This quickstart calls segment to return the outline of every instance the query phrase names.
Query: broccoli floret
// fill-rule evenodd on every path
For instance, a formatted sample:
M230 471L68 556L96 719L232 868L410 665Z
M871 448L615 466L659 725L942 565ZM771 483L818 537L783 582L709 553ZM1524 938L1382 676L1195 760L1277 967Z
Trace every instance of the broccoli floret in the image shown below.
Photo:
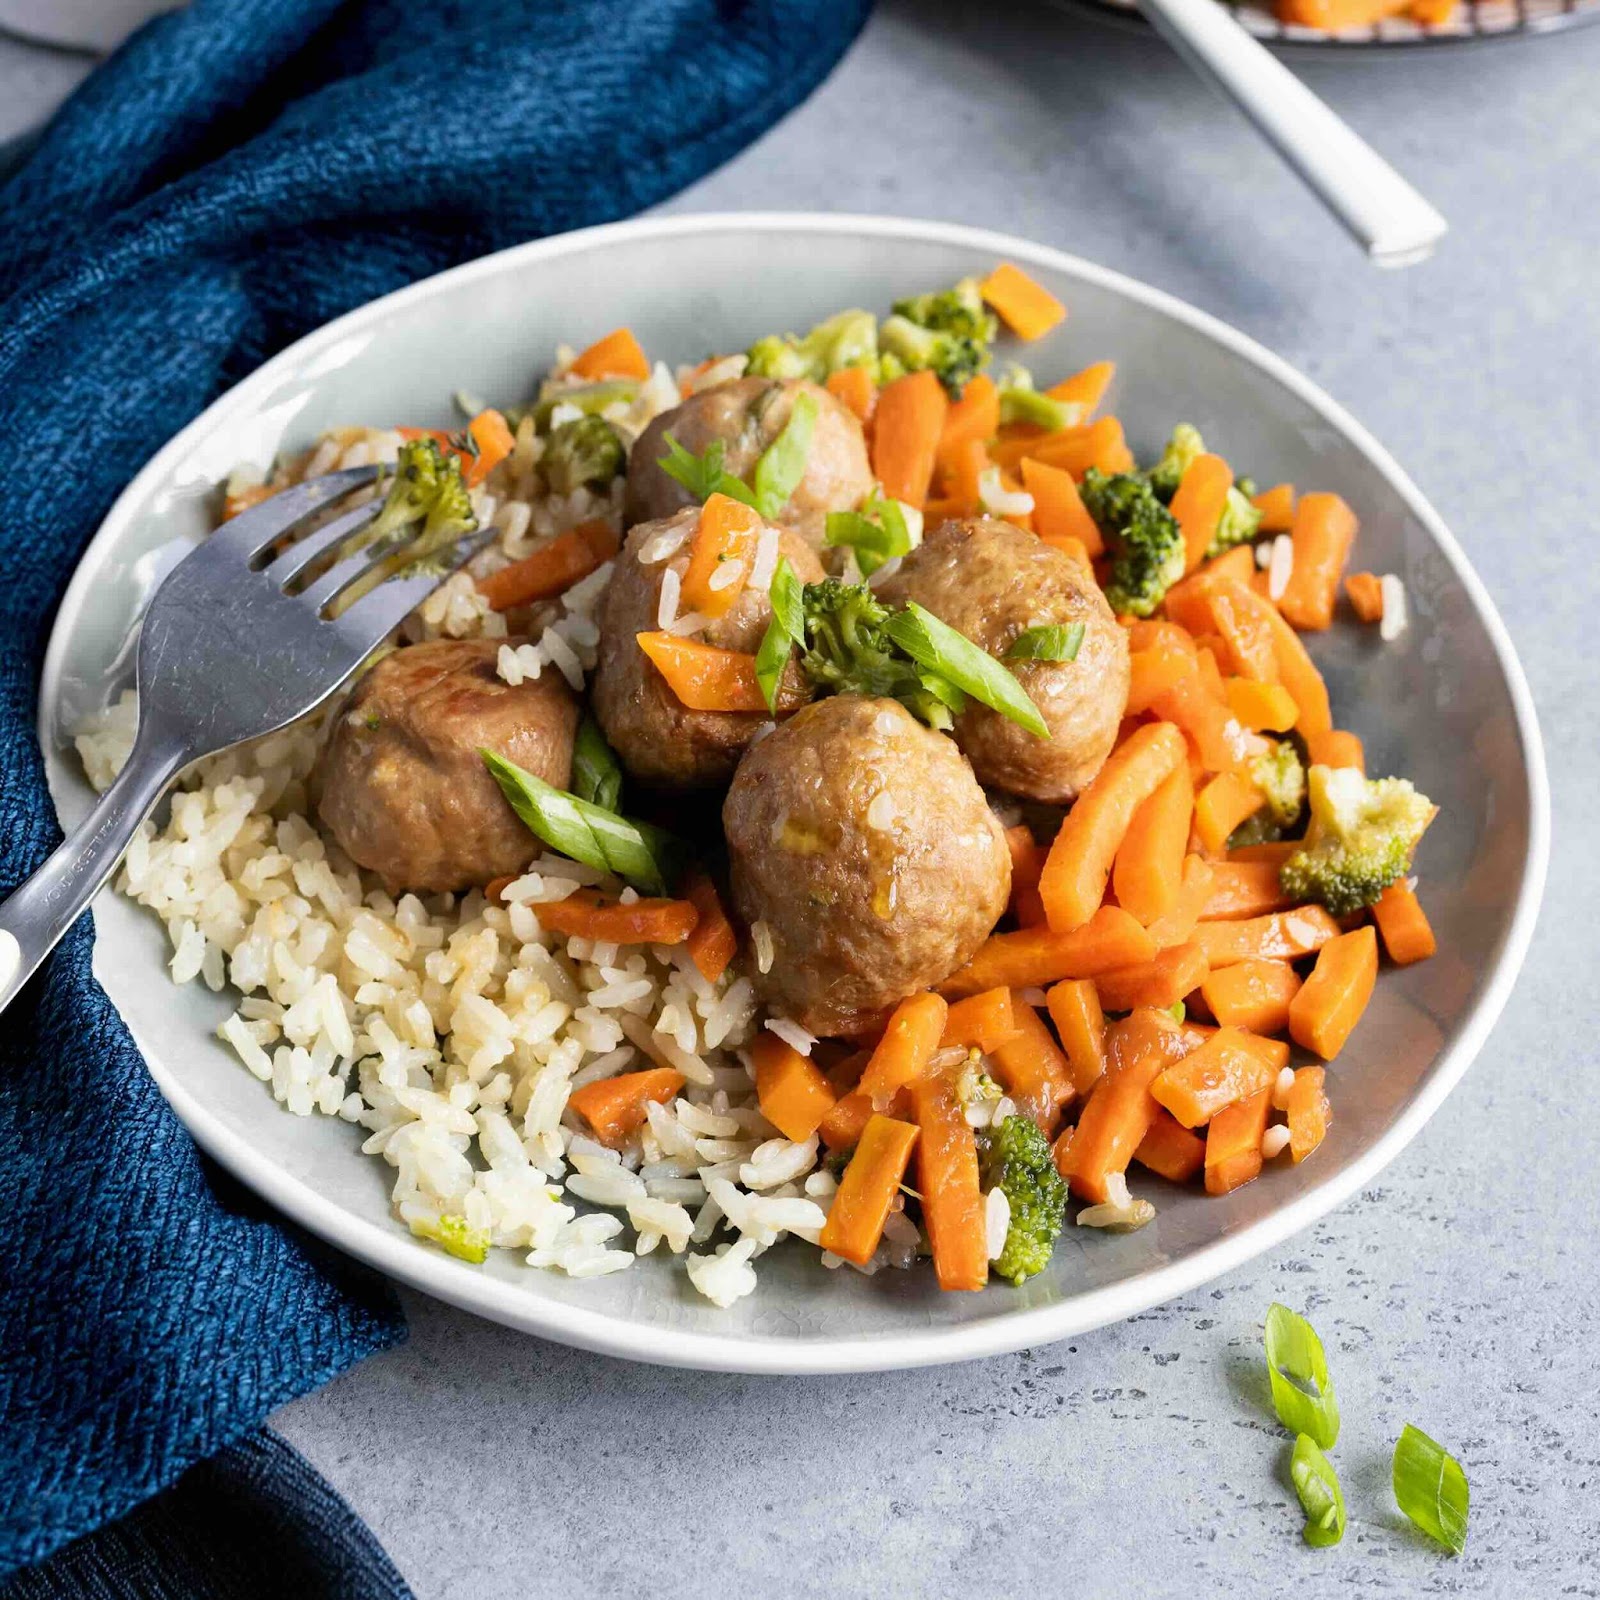
M1174 430L1158 462L1144 473L1156 495L1164 503L1169 503L1175 493L1187 468L1205 449L1201 434L1191 424L1180 424Z
M601 416L592 414L560 424L551 434L540 462L540 470L548 486L557 493L570 494L580 486L605 487L625 469L625 453L621 438L613 426Z
M934 371L948 392L958 399L967 382L987 364L990 353L986 345L969 336L941 329L925 327L897 314L886 319L880 332L880 378L887 382L908 372L927 369Z
M1239 486L1244 480L1237 480L1229 489L1213 540L1207 552L1208 557L1216 556L1237 545L1253 541L1258 535L1263 514L1251 501L1250 496Z
M1306 796L1306 773L1298 750L1291 740L1271 740L1271 748L1251 761L1250 775L1266 797L1265 809L1282 834L1287 834L1299 820Z
M1389 885L1407 874L1415 848L1438 809L1405 778L1368 779L1357 769L1312 765L1309 776L1310 823L1302 846L1282 865L1280 876L1283 889L1297 900L1317 901L1338 916L1372 905Z
M999 407L1001 424L1023 423L1054 431L1078 425L1085 409L1081 404L1057 400L1035 388L1031 374L1024 368L1013 366L1002 375L999 387Z
M407 560L420 561L476 528L477 522L462 475L460 458L454 452L446 454L431 436L404 443L400 449L393 483L378 515L361 536L362 545L408 537L419 520L423 525L406 550Z
M896 316L925 328L947 332L986 346L996 338L997 321L984 305L979 281L969 276L948 290L927 293L895 302L892 309Z
M993 1264L995 1272L1017 1286L1046 1267L1063 1226L1068 1190L1055 1165L1049 1142L1031 1117L1013 1114L991 1133L981 1157L981 1185L986 1193L999 1186L1009 1202L1010 1220L1003 1251Z
M491 1241L488 1233L471 1227L464 1217L453 1215L442 1215L435 1222L425 1218L411 1218L409 1225L414 1235L436 1242L448 1253L460 1259L479 1265L486 1260Z
M877 319L871 312L850 308L816 325L803 338L792 334L767 336L753 343L747 354L749 375L786 379L804 378L820 383L836 371L853 366L876 367L878 358Z
M1172 584L1184 575L1185 547L1180 526L1143 476L1133 474L1106 475L1091 467L1082 481L1083 501L1105 537L1112 555L1110 575L1105 590L1107 600L1117 614L1149 617Z

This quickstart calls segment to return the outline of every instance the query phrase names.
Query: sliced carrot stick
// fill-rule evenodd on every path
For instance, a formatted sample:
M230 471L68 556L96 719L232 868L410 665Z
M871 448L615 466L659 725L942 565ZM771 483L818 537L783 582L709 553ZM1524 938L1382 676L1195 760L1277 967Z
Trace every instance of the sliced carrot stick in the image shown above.
M1205 597L1206 606L1221 643L1221 661L1230 672L1260 685L1277 685L1278 672L1274 637L1269 624L1256 607L1241 607L1231 586L1225 587L1219 579ZM1279 694L1289 701L1290 721L1284 727L1292 725L1294 705L1292 698L1280 686Z
M665 1104L683 1088L685 1080L682 1074L671 1068L658 1067L594 1081L573 1091L567 1103L588 1122L599 1141L613 1148L621 1146L644 1121L649 1103Z
M1426 959L1435 954L1437 947L1435 936L1416 894L1404 881L1398 881L1386 889L1373 908L1373 915L1389 958L1398 965L1405 965Z
M986 1207L980 1187L976 1140L949 1074L931 1071L909 1087L912 1116L920 1132L917 1144L917 1186L939 1286L944 1291L974 1291L984 1287L988 1274Z
M921 509L926 500L948 407L946 392L933 371L921 370L893 380L880 391L874 423L872 450L873 467L886 495Z
M564 899L533 904L532 909L541 926L565 936L619 944L679 944L688 939L698 925L699 913L689 900L641 899L629 904L605 900L595 891L579 890Z
M1114 859L1112 883L1118 904L1147 926L1170 911L1178 898L1194 807L1194 788L1186 763L1180 763L1136 809Z
M946 413L937 449L936 460L941 473L949 473L949 463L958 447L974 442L984 445L997 434L1000 426L999 388L987 374L979 374L967 382L959 399L950 404Z
M516 881L516 875L503 875L492 880L485 886L483 892L487 901L499 903L504 891L512 882Z
M1049 332L1067 317L1066 307L1052 294L1014 264L1001 262L980 284L982 296L1012 331L1025 340L1034 340Z
M1289 531L1293 524L1295 498L1293 486L1287 483L1280 483L1253 496L1252 504L1263 513L1259 531L1264 534Z
M595 519L558 534L527 557L502 568L476 583L492 610L503 611L535 603L561 593L613 557L619 548L618 536L608 524Z
M1159 722L1139 728L1114 751L1068 813L1053 842L1038 887L1051 927L1064 932L1085 925L1103 900L1113 861L1138 807L1184 762L1185 748L1178 728Z
M1048 542L1076 540L1091 559L1104 553L1104 541L1098 525L1085 507L1075 481L1068 471L1027 456L1019 463L1023 486L1034 499L1033 524L1040 537Z
M1213 1195L1224 1194L1258 1177L1263 1165L1261 1143L1269 1115L1272 1088L1268 1086L1248 1098L1226 1107L1213 1118L1208 1127L1205 1154L1205 1187Z
M1067 1059L1034 1008L1014 997L1013 1013L1018 1032L990 1052L994 1075L1025 1114L1032 1117L1048 1137L1052 1137L1060 1123L1062 1108L1075 1096L1074 1079Z
M769 1030L761 1030L750 1050L761 1114L787 1139L802 1143L812 1137L837 1101L826 1077L815 1064Z
M1365 772L1364 750L1361 739L1352 732L1338 729L1330 729L1305 735L1310 764L1319 764L1334 767L1352 767Z
M1238 847L1230 851L1227 858L1230 863L1269 863L1279 870L1286 860L1302 846L1298 840L1266 842Z
M498 464L513 452L515 437L502 413L492 408L479 413L469 422L467 431L476 452L465 466L464 477L469 486L481 484Z
M868 1119L832 1201L827 1220L818 1238L822 1249L863 1266L875 1251L919 1134L917 1126L875 1113Z
M1345 591L1359 620L1365 623L1374 623L1383 620L1383 591L1380 577L1370 572L1363 571L1348 574L1345 579Z
M1298 715L1298 708L1289 692L1279 684L1254 681L1244 677L1229 677L1224 684L1229 708L1244 726L1255 731L1283 732L1293 727Z
M1288 1028L1289 1006L1303 981L1292 965L1283 961L1254 960L1237 963L1209 974L1201 987L1202 998L1219 1024L1261 1035L1282 1033Z
M704 503L690 545L689 563L680 581L683 608L719 618L731 608L742 593L754 559L756 546L764 526L760 515L750 507L729 496L714 492Z
M1064 934L1044 926L991 935L968 963L940 985L940 992L953 1001L1001 985L1013 988L1044 986L1066 978L1091 978L1103 972L1149 960L1157 949L1147 931L1121 907L1102 906L1085 925Z
M1377 934L1369 925L1327 940L1320 951L1314 969L1290 1004L1290 1034L1297 1043L1329 1060L1336 1056L1360 1018L1372 994L1378 972Z
M1204 1138L1184 1127L1164 1109L1160 1109L1132 1158L1141 1165L1174 1183L1186 1183L1202 1170L1205 1150Z
M637 339L630 329L622 327L608 334L584 350L573 362L569 370L576 375L592 380L607 377L620 377L644 380L650 376L650 365Z
M1115 374L1115 363L1104 361L1088 366L1047 390L1050 398L1070 404L1075 403L1085 407L1084 417L1088 417L1102 400Z
M1260 916L1292 908L1294 901L1282 889L1279 877L1280 861L1244 861L1231 859L1211 862L1212 886L1202 914L1207 921Z
M1313 493L1303 496L1298 503L1291 532L1294 554L1291 576L1278 602L1279 613L1297 630L1321 630L1331 626L1339 584L1358 530L1357 519L1347 504L1336 494Z
M1044 913L1036 890L1047 851L1034 838L1030 829L1024 824L1019 824L1005 830L1011 858L1012 879L1011 913L1020 928L1044 926Z
M1290 1133L1289 1148L1292 1162L1298 1164L1320 1145L1331 1123L1331 1110L1325 1091L1325 1069L1318 1064L1297 1069L1287 1100L1286 1112Z
M684 886L684 895L697 911L699 920L686 943L686 951L706 982L715 983L724 973L737 951L737 935L722 905L714 883L704 872L695 872Z
M1131 471L1133 460L1121 421L1108 415L1086 425L1068 428L1052 433L1007 440L992 447L991 456L1007 470L1017 471L1022 460L1033 459L1069 472L1076 480L1081 480L1091 466L1107 473Z
M1202 453L1194 458L1185 469L1169 508L1183 533L1186 551L1185 570L1193 572L1201 563L1215 537L1217 527L1233 478L1232 470L1224 459L1213 454Z
M862 1076L860 1087L880 1110L886 1107L894 1092L923 1074L940 1043L949 1010L946 1001L938 994L927 992L908 997L896 1006Z
M1325 684L1296 632L1267 597L1254 591L1249 585L1222 579L1218 589L1233 598L1242 616L1254 613L1271 633L1278 679L1294 698L1299 709L1296 727L1307 737L1332 727L1330 704Z
M1186 857L1178 896L1171 910L1151 925L1147 931L1159 950L1168 949L1188 942L1201 918L1212 889L1214 865L1194 853Z
M1288 1060L1289 1047L1280 1041L1261 1039L1232 1026L1223 1026L1200 1046L1165 1069L1151 1084L1151 1095L1187 1129L1202 1126L1227 1107L1271 1086Z
M1319 950L1339 934L1339 924L1321 907L1308 905L1264 916L1233 920L1199 922L1194 936L1205 948L1210 967L1214 970L1248 959L1293 960Z
M1197 662L1193 648L1184 650L1165 642L1141 649L1133 649L1130 653L1130 683L1126 711L1131 717L1147 711L1183 678L1196 672Z
M980 476L991 465L986 444L980 439L968 438L958 441L940 460L940 470L944 474L943 483L944 497L957 508L957 515L968 516L977 514L980 509Z
M877 389L870 371L863 366L853 366L840 369L828 375L825 384L826 389L839 400L865 425L871 420L877 399Z
M767 705L756 675L756 657L746 653L723 649L695 639L659 631L637 633L636 640L681 704L695 711L766 713Z
M1005 987L997 987L960 1000L949 1006L940 1044L941 1048L973 1047L990 1056L1002 1044L1018 1036L1020 1030L1011 990Z
M819 1125L819 1133L823 1142L830 1151L849 1150L856 1146L867 1123L874 1114L871 1098L857 1089L842 1093Z
M1161 950L1150 962L1101 974L1095 981L1103 1009L1110 1011L1129 1011L1141 1005L1168 1010L1200 986L1209 970L1203 950L1197 943L1189 942Z
M1235 829L1263 806L1265 797L1255 783L1240 771L1225 771L1210 780L1194 798L1194 827L1203 847L1214 855L1224 853L1228 838Z
M1082 1096L1089 1091L1105 1070L1105 1019L1094 980L1081 979L1058 982L1046 992L1047 1006L1067 1058L1075 1091Z
M1207 686L1204 676L1199 671L1181 679L1154 700L1151 709L1156 715L1177 726L1193 743L1207 772L1224 772L1245 764L1268 749L1265 739L1245 727L1233 714L1220 694Z

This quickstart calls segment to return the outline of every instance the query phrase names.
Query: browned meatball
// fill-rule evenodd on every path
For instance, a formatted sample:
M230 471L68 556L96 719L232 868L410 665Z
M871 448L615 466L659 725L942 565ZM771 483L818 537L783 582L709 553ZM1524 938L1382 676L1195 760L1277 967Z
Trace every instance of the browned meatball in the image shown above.
M579 705L564 680L553 671L514 687L496 676L499 640L435 641L408 646L384 658L359 681L336 717L321 763L318 811L323 823L350 859L378 874L390 891L433 892L466 888L521 871L538 852L538 843L510 807L478 751L488 748L557 787L568 787Z
M873 479L860 423L851 411L826 390L808 381L743 378L705 389L651 422L630 452L624 516L628 525L663 518L694 502L688 490L660 469L659 460L668 452L663 438L668 432L687 451L700 456L715 439L725 443L725 470L749 483L758 459L787 424L796 396L805 391L817 400L818 413L803 477L777 520L801 533L814 550L823 548L826 513L856 508L872 489Z
M676 789L722 784L730 778L741 753L767 719L764 713L699 712L683 706L637 643L637 633L658 629L660 592L665 573L670 570L681 579L689 564L689 542L701 512L691 505L669 518L636 526L627 536L598 609L598 663L590 681L593 711L614 750L632 775L647 783ZM719 648L755 653L771 618L769 595L748 585L726 614L710 623L698 638ZM824 574L813 552L795 533L780 530L780 549L802 582L818 581ZM654 557L654 549L667 545L678 530L686 536L671 554ZM791 688L803 689L798 667L790 665Z
M1113 615L1091 573L1069 555L1004 521L981 518L944 523L912 551L878 592L886 602L915 601L996 657L1001 657L1019 635L1032 626L1083 622L1085 633L1075 661L1014 663L1017 677L1048 723L1050 736L1042 739L994 711L974 703L956 722L954 734L982 783L1037 801L1069 803L1097 773L1111 750L1126 706L1129 683L1129 653L1126 634Z
M925 727L896 701L839 696L810 704L751 749L741 763L722 809L735 904L746 924L764 923L772 944L772 968L754 978L766 1003L819 1035L850 1033L904 997L937 984L969 959L997 922L1009 898L1011 869L1005 837L965 759L949 739Z

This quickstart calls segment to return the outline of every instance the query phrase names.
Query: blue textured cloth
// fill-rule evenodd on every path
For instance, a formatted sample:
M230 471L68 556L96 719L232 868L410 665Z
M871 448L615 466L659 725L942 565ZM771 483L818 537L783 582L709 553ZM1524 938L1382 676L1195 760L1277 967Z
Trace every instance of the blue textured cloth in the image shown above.
M39 661L55 606L83 544L143 460L220 391L289 340L356 304L494 247L631 213L696 179L770 126L820 79L860 28L868 0L367 0L201 0L145 28L74 97L0 196L0 430L8 466L0 523L0 896L37 865L59 837L33 732ZM125 1029L90 975L90 927L82 923L0 1022L0 1578L119 1516L254 1429L271 1409L403 1335L389 1291L262 1216L206 1166L153 1087Z

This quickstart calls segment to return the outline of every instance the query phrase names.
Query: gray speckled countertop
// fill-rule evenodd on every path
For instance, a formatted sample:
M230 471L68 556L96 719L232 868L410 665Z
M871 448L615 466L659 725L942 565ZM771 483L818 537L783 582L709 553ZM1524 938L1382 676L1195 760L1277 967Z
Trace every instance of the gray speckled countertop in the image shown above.
M1026 233L1141 277L1239 325L1317 378L1391 447L1456 530L1500 606L1532 679L1551 753L1557 856L1532 956L1503 1021L1463 1085L1379 1184L1307 1234L1200 1293L1073 1342L961 1367L821 1381L719 1377L625 1365L532 1341L412 1296L410 1345L365 1365L273 1419L367 1517L423 1599L697 1593L1156 1596L1222 1593L1555 1595L1600 1593L1594 1330L1600 1129L1587 1024L1600 877L1600 758L1583 686L1600 671L1594 562L1571 548L1595 540L1590 404L1600 370L1600 30L1499 46L1301 65L1310 80L1440 205L1455 229L1436 262L1391 276L1369 268L1263 145L1155 42L1021 3L894 0L824 91L740 159L675 202L673 209L818 208L944 217ZM1304 1550L1259 1362L1259 1319L1275 1297L1309 1310L1331 1349L1346 1423L1338 1451L1352 1527L1337 1551ZM1469 1551L1452 1563L1401 1524L1387 1490L1389 1447L1406 1420L1454 1445L1473 1482Z

